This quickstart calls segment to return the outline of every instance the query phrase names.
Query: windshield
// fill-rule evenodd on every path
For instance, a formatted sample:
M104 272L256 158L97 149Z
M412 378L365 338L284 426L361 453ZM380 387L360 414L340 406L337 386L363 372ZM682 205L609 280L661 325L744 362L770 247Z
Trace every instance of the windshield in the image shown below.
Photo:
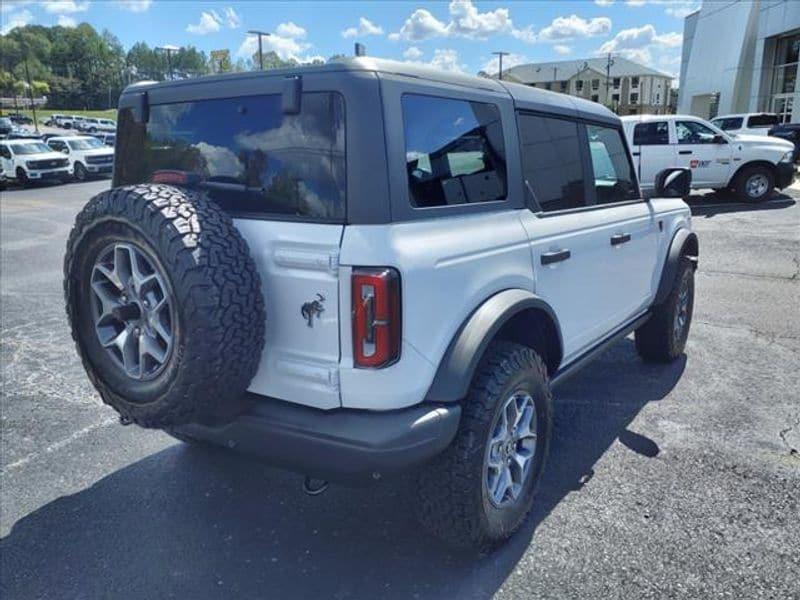
M31 143L17 144L11 144L10 146L15 154L20 155L26 155L52 152L52 149L45 144L40 142L29 142Z
M99 123L106 125L115 125L115 124L112 120L106 119L101 119L100 118Z
M88 138L84 139L80 139L68 140L68 144L72 150L87 150L96 148L100 148L104 147L103 143L99 140L95 138Z

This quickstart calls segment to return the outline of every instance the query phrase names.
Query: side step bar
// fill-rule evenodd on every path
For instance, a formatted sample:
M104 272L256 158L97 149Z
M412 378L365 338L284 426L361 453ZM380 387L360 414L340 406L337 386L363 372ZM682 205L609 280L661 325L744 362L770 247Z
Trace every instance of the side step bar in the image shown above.
M594 360L600 354L645 323L651 316L650 312L648 311L630 322L611 334L595 346L587 351L569 364L561 368L551 379L551 387L555 388L563 383L573 375L579 371L588 363Z

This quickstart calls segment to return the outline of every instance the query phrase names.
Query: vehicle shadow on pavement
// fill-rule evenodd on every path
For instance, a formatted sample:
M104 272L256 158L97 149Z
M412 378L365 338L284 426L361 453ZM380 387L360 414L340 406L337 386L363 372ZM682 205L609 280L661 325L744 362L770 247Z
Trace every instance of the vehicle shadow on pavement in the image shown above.
M796 205L796 200L784 193L777 194L765 202L752 204L741 202L727 195L716 193L709 193L701 196L697 195L690 197L688 204L694 217L712 218L717 215L739 212L755 212L786 209Z
M659 453L656 442L628 430L628 426L647 403L664 398L681 378L686 358L669 365L646 365L637 359L631 340L616 346L557 391L554 434L549 464L534 510L521 531L506 545L485 557L454 552L429 537L415 522L413 507L414 498L412 478L360 490L334 486L323 496L311 498L300 491L301 478L221 451L177 444L107 476L81 492L55 500L18 521L0 544L3 598L266 598L327 597L340 598L489 598L497 591L535 540L535 530L566 496L589 486L595 464L618 438L626 447L647 457Z

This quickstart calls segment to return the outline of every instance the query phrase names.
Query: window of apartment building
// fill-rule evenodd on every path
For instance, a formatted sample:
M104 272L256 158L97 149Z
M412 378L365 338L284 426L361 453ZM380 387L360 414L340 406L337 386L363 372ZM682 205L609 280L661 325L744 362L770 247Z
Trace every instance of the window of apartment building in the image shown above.
M631 93L630 96L630 104L634 105L638 104L639 100L639 94L637 93Z
M591 96L591 101L595 102L599 102L599 95L595 94L594 94L592 95Z
M552 89L551 83L550 82L546 82L545 85L545 89L550 90Z
M637 76L635 76L631 78L631 84L632 88L638 88L639 86L639 77Z
M613 77L613 87L616 89L620 88L621 80L619 77L615 77L614 79Z
M578 92L582 92L583 90L583 83L585 83L581 80L577 80L576 83L576 91Z
M612 94L612 102L617 103L621 102L620 101L620 94L618 93L614 93L616 94Z
M598 90L599 88L600 80L598 79L593 79L591 83L592 89L593 90Z
M565 92L567 91L568 85L568 81L561 81L559 82L560 86L560 91Z

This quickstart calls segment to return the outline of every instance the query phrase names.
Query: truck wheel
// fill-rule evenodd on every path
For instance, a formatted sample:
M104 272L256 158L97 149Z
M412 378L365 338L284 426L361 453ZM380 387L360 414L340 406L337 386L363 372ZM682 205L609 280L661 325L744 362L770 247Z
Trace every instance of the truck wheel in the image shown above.
M757 165L745 168L737 177L734 186L737 195L741 201L756 203L766 200L772 193L775 183L774 174L770 169L764 166Z
M20 186L24 188L30 186L30 180L27 175L27 172L21 167L16 168L16 178L17 182Z
M201 194L164 185L143 185L111 189L94 197L78 215L68 241L64 265L66 306L73 336L86 371L104 401L118 411L124 419L146 427L166 428L194 422L213 425L234 418L249 406L245 391L257 369L264 343L265 316L259 277L246 243L227 214Z
M82 182L86 181L88 177L88 172L81 162L76 162L74 166L74 176L77 181Z
M684 352L693 314L694 290L694 264L686 257L681 257L678 271L673 288L665 301L654 308L650 319L635 332L635 344L638 354L647 361L660 362L672 362Z
M545 364L531 348L509 342L494 342L488 349L479 366L465 402L459 429L451 445L419 472L419 519L433 533L452 545L485 550L509 537L519 528L533 504L533 498L545 465L552 431L552 399Z

